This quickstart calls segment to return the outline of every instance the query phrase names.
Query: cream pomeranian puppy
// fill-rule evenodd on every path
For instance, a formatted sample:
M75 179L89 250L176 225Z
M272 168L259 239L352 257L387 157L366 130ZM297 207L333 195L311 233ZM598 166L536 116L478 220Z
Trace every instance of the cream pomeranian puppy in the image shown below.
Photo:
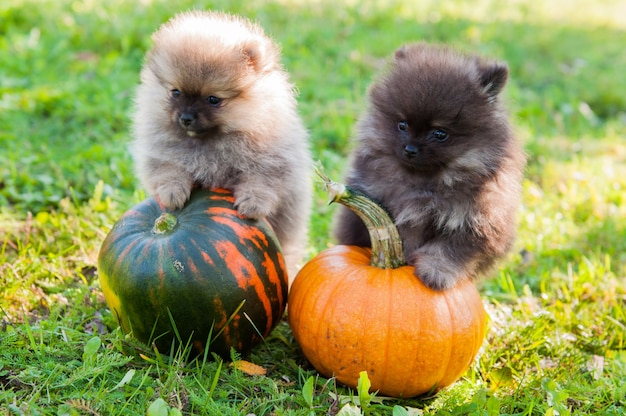
M291 278L303 256L308 240L307 234L311 200L311 159L308 142L308 134L298 113L293 86L281 64L279 47L266 35L261 27L241 17L218 12L191 11L179 14L161 26L153 35L153 46L147 54L136 94L133 124L134 139L132 151L139 180L149 193L170 209L183 208L194 186L210 188L227 188L234 193L236 210L244 217L268 220L280 241Z

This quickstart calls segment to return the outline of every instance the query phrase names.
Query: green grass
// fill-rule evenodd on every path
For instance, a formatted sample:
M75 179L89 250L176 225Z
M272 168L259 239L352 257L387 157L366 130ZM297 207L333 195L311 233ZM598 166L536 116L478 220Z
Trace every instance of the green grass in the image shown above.
M230 414L283 415L345 414L535 415L626 414L626 126L626 22L623 2L615 0L559 2L555 1L349 1L344 5L324 0L313 2L293 0L152 2L8 0L0 6L0 415ZM137 186L127 149L133 90L151 32L174 13L191 8L221 8L256 19L282 44L284 62L300 92L300 108L312 135L313 152L333 178L339 179L345 167L354 121L364 107L366 88L383 61L399 44L419 40L450 43L462 49L500 58L510 64L511 78L505 94L519 135L529 155L516 249L479 288L491 318L488 335L477 361L461 380L433 397L400 400L360 395L318 375L301 355L285 321L247 359L268 369L267 375L251 377L222 361L184 361L178 353L166 359L121 333L103 300L95 266L100 243L118 217L143 197ZM324 193L317 188L313 217L310 256L332 243L329 226L335 207L327 205Z

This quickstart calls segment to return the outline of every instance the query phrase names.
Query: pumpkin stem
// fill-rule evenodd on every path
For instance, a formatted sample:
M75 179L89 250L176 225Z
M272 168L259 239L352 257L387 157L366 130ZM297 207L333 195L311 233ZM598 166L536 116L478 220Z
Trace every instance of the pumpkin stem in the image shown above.
M152 231L155 234L166 234L172 231L176 227L177 223L177 217L170 213L165 212L160 215L155 221Z
M323 181L327 191L331 197L330 203L336 202L345 206L355 213L364 223L367 228L370 238L372 249L372 256L371 265L378 268L386 269L402 267L406 264L404 257L401 238L393 221L385 209L365 195L344 184L332 181L318 165L315 172Z

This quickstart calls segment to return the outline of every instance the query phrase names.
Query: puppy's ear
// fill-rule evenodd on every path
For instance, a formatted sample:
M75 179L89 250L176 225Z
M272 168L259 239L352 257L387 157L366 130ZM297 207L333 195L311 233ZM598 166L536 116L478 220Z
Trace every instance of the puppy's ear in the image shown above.
M256 72L260 73L265 71L272 70L277 59L277 51L270 45L265 42L257 40L249 40L243 47L241 53L246 64Z
M406 56L406 46L403 45L395 51L394 56L394 60L397 61L405 58Z
M491 100L495 100L496 96L501 92L507 81L508 77L508 68L506 64L498 62L489 64L479 63L479 69L480 83L485 93L489 96Z
M262 52L260 47L260 43L258 41L250 40L243 46L241 51L243 59L248 65L253 67L257 69L262 58Z

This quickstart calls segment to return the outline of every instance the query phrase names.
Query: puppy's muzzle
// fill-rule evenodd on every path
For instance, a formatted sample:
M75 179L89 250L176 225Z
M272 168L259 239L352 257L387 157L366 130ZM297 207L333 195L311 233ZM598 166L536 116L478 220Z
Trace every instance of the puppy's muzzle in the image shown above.
M407 158L411 159L415 157L419 154L419 150L416 146L410 145L406 145L404 148L404 154Z
M197 116L194 114L189 112L185 112L180 115L178 120L180 125L184 128L188 128L192 126L196 120Z

